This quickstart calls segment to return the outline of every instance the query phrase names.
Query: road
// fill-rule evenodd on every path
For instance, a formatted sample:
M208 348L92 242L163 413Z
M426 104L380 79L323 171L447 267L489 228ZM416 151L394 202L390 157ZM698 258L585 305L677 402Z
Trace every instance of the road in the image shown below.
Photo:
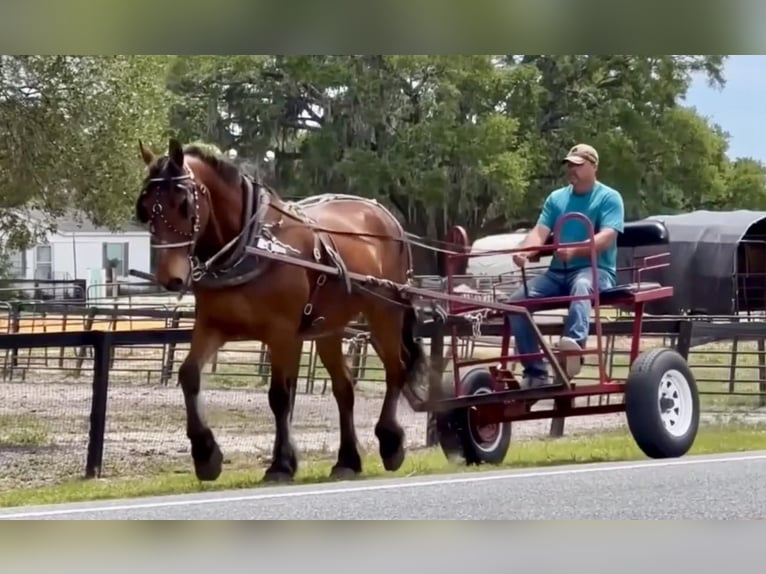
M370 480L316 485L279 486L248 490L11 509L0 510L0 519L57 519L158 520L213 519L220 520L279 519L294 520L317 519L548 519L759 519L766 516L766 451L709 456L687 457L675 460L593 464L519 470L480 472L424 477Z

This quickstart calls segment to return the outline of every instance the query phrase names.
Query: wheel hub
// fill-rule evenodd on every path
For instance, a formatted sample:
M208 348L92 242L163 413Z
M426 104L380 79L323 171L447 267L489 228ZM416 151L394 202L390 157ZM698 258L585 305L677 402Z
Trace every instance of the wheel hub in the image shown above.
M667 412L671 410L675 405L676 401L663 395L660 399L660 408L662 412Z
M482 442L491 443L496 439L500 430L498 423L489 423L481 424L481 416L477 407L471 407L469 410L469 415L471 427Z
M667 431L674 436L681 436L689 430L692 422L692 398L689 384L683 374L676 370L669 370L662 376L658 394L658 404L662 420Z
M477 447L483 450L491 451L502 438L501 428L499 423L490 423L480 424L481 417L478 408L468 408L468 422L469 430ZM480 388L473 394L486 394L492 392L489 388Z

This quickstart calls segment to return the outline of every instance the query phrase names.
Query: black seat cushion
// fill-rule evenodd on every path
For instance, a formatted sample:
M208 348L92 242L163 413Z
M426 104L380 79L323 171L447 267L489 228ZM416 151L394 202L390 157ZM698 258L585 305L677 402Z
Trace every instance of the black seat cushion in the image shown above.
M644 220L642 221L630 222L625 224L623 233L618 235L617 243L618 247L625 247L632 248L644 246L659 245L664 245L669 243L669 234L667 228L662 222L653 220Z

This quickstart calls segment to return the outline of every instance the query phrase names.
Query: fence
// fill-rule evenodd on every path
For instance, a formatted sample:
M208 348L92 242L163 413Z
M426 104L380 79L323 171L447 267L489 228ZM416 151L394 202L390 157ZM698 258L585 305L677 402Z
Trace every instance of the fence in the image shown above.
M159 468L168 469L188 460L182 392L173 385L189 342L193 311L184 307L125 308L119 305L104 307L43 303L0 303L0 321L7 334L0 336L0 347L4 352L0 406L0 485L45 483L85 472L88 477L101 476L105 466L111 475L140 474ZM646 322L644 347L673 344L685 353L696 373L708 408L758 408L766 397L766 359L763 323L722 317L653 318ZM203 390L206 414L228 457L252 465L269 455L273 438L272 419L266 394L269 374L268 352L256 341L225 345L206 369ZM313 341L304 345L299 391L294 420L296 445L306 456L335 453L337 416L327 376L313 351ZM365 339L363 325L357 325L358 331L348 337L345 349L358 379L356 417L361 446L376 449L373 430L382 400L383 378L380 363ZM608 367L616 377L625 377L631 324L630 317L605 322ZM497 355L499 324L482 324L480 336L474 338L472 325L459 325L461 356ZM432 428L426 416L403 407L399 413L411 449L433 444ZM429 354L445 356L444 339L434 323L424 323L419 331ZM623 422L620 417L604 416L566 423L579 431ZM548 421L529 421L514 427L515 439L546 432ZM547 337L559 335L561 322L550 320L539 325ZM587 379L595 371L590 364L577 379Z

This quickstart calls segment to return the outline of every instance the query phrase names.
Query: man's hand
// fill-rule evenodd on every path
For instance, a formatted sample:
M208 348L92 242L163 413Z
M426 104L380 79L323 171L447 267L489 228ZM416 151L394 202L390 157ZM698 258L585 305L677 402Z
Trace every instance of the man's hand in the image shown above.
M568 262L575 258L590 258L590 249L586 246L581 247L563 247L556 250L555 253L556 257L563 262ZM608 228L596 234L594 238L596 253L601 253L615 241L618 233L613 229Z
M536 248L544 245L552 230L541 224L539 222L529 233L519 247L520 249L529 248ZM529 260L531 255L535 254L536 250L534 249L531 251L519 251L513 254L512 260L518 267L523 268Z
M528 254L525 252L514 253L512 259L515 264L520 268L524 268L528 260Z
M571 260L577 256L577 248L571 247L564 247L556 250L555 254L557 258L563 262L567 262Z

